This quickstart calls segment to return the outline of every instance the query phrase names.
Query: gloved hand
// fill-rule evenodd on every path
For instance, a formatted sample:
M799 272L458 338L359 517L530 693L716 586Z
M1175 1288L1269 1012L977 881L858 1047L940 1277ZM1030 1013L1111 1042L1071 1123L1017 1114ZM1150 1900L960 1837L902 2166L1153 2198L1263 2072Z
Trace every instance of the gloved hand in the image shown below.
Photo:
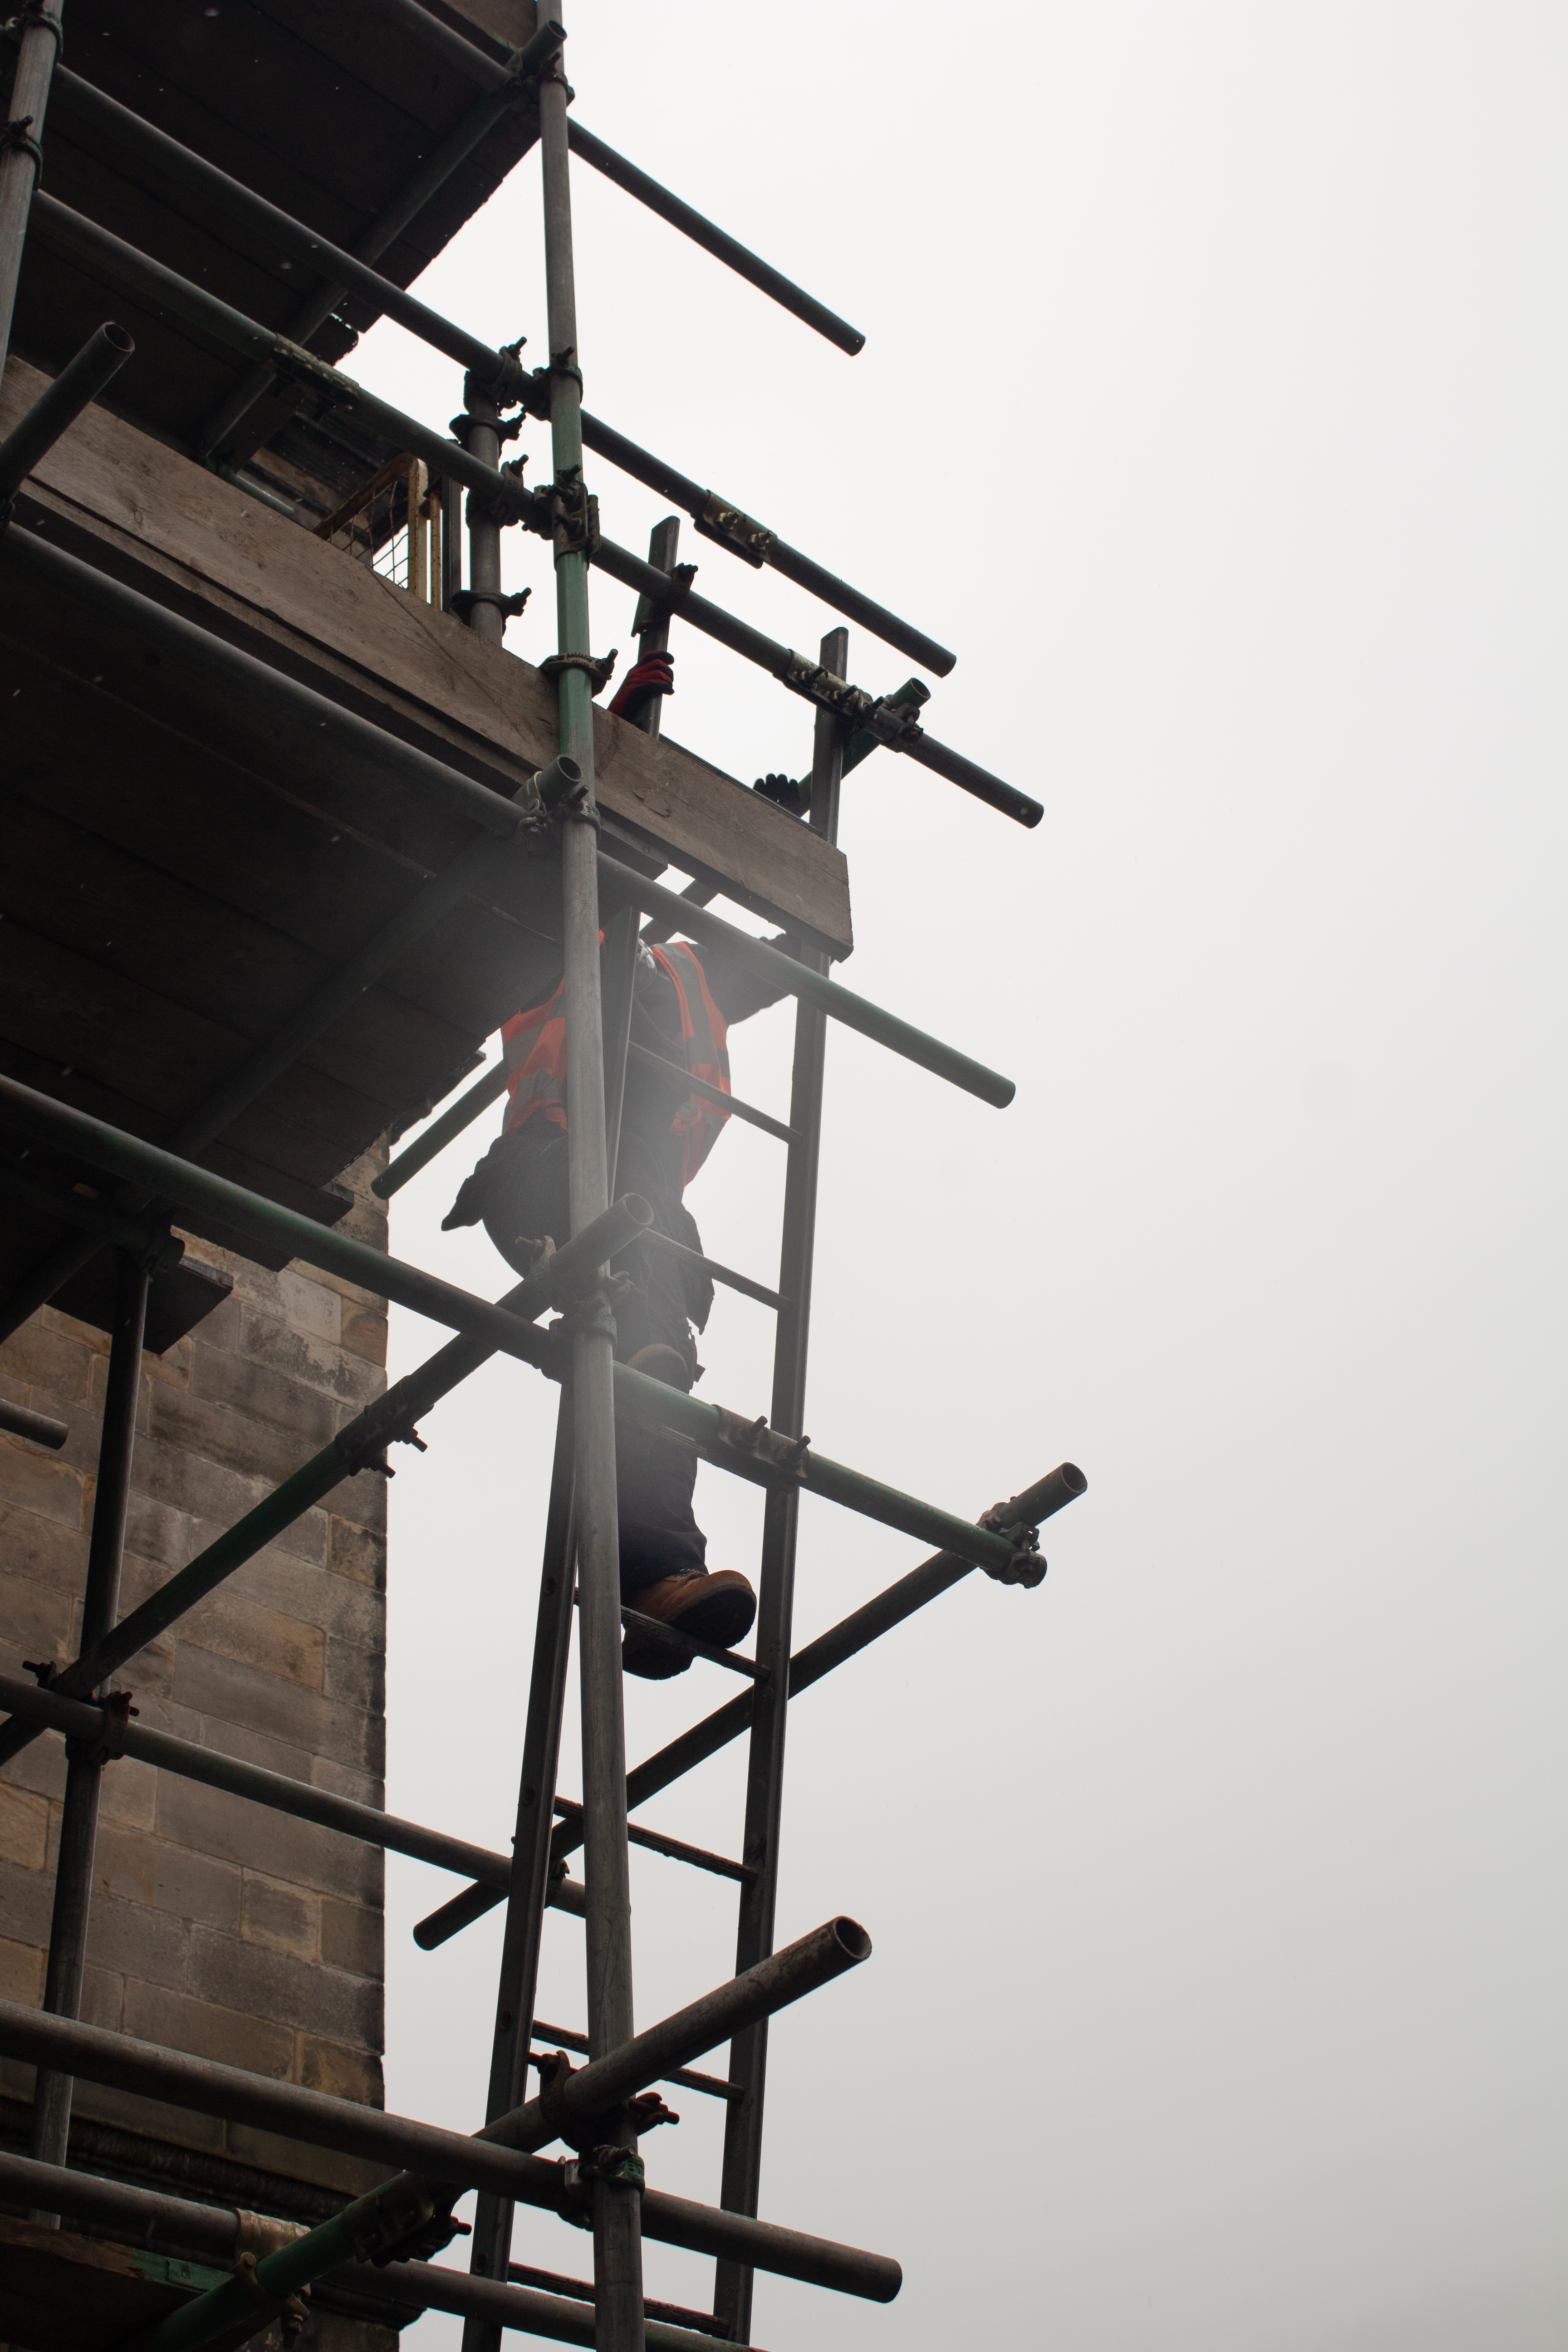
M658 651L635 663L608 708L613 714L635 722L642 717L652 698L673 692L672 654Z
M771 773L755 781L752 788L755 793L768 799L789 814L798 816L805 814L809 803L808 780L796 781L784 774Z

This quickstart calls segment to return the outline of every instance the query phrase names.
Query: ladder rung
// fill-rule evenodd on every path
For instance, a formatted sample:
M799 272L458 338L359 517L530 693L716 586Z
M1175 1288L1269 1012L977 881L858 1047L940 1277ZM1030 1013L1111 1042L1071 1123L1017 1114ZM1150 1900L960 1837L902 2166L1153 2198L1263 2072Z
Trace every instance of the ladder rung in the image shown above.
M757 1874L752 1867L629 1822L627 1830L628 1842L743 1884L752 1884ZM579 1821L584 1810L577 1801L556 1797L552 1810L563 1818Z

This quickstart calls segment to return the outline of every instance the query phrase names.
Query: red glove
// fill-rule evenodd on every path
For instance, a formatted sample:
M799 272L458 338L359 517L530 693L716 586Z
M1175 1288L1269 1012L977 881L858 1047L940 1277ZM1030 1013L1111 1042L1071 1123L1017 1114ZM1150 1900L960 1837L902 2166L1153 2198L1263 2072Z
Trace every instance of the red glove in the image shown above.
M644 714L649 702L657 696L667 695L673 691L672 655L668 652L655 652L636 663L608 707L613 714L635 722Z

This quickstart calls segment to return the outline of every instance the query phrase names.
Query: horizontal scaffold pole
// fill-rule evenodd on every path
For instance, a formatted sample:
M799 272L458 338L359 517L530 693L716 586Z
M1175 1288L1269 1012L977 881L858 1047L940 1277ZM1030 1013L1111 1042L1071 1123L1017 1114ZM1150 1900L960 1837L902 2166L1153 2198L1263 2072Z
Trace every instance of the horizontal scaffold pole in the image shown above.
M497 1349L558 1378L561 1369L552 1342L516 1311L520 1297L542 1312L591 1237L603 1259L626 1244L647 1221L647 1204L629 1196L618 1243L594 1225L500 1304L484 1301L73 1108L0 1075L0 1123L63 1149L156 1195L210 1213L229 1226L461 1332L465 1339L405 1380L110 1633L90 1653L91 1677L81 1680L88 1660L68 1669L61 1685L81 1696L350 1473L345 1440L370 1450L365 1426L378 1431L381 1445ZM795 1484L903 1532L941 1541L1002 1578L1030 1573L1029 1558L1001 1536L965 1522L803 1447L773 1438L763 1425L693 1398L617 1362L613 1369L617 1411L689 1436L713 1465L763 1486ZM26 1742L14 1727L0 1734L0 1761ZM109 1654L138 1631L132 1648Z
M183 1262L185 1244L175 1236L118 1213L105 1202L35 1181L19 1169L0 1163L0 1193L56 1219L78 1224L94 1236L95 1243L117 1247L146 1260L154 1271L167 1271Z
M0 2150L0 2196L8 2205L58 2214L68 2220L90 2223L154 2251L219 2268L234 2268L242 2251L265 2257L306 2237L306 2225L240 2213L234 2209L205 2204ZM392 2261L372 2265L356 2263L323 2273L324 2283L372 2299L492 2319L517 2331L563 2342L593 2346L593 2312L563 2296L470 2276L426 2263ZM650 2318L646 2328L649 2352L741 2352L721 2338Z
M35 231L43 242L143 304L154 314L176 317L200 339L269 367L361 417L372 429L490 502L505 516L549 537L554 534L553 503L548 489L535 492L374 395L344 373L250 319L41 191L35 200ZM593 561L611 577L647 595L819 707L829 709L855 730L871 726L879 740L1024 825L1036 825L1045 813L1040 803L924 733L909 706L874 698L695 593L689 585L606 539L593 546Z
M852 357L864 346L864 335L610 149L569 117L568 134L571 150L837 347ZM520 52L514 51L502 62L433 16L416 0L382 0L383 10L479 89L500 89L517 73Z
M310 726L319 740L361 759L376 760L386 772L448 813L463 815L489 832L510 836L533 822L531 810L441 762L64 551L15 522L0 542L0 563L18 565L42 593L69 598L78 614L97 610L148 646L223 684L237 714L252 707ZM600 878L606 896L668 912L674 926L731 952L738 961L774 982L782 991L812 1002L838 1022L997 1108L1006 1107L1016 1093L1014 1083L714 916L692 901L648 882L621 862L601 852Z
M850 356L856 356L865 345L866 336L750 251L731 236L593 134L579 121L569 120L568 139L572 152Z
M60 68L56 82L94 131L184 186L215 213L249 226L279 253L315 270L463 367L501 404L522 404L537 417L548 416L548 378L527 372L513 352L495 350L70 70ZM752 564L765 563L940 676L949 675L956 661L952 653L742 514L739 509L601 420L584 415L584 445L655 492L680 503L707 537Z
M375 1461L424 1414L499 1350L492 1339L456 1338L347 1423L330 1443L53 1680L52 1690L75 1697L88 1695L364 1464ZM520 1325L556 1304L644 1227L647 1204L628 1195L507 1293L498 1307ZM33 1726L14 1721L0 1730L0 1762L37 1736ZM378 1252L366 1255L384 1266Z
M57 1452L67 1443L69 1433L68 1425L50 1416L43 1415L0 1397L0 1430Z
M857 1966L870 1955L870 1938L858 1922L840 1916L800 1938L611 2053L557 2081L538 2096L487 2126L482 2136L515 2148L536 2149L557 2138L575 2139L577 2127L621 2105L643 2088Z
M123 1719L123 1710L60 1696L54 1686L35 1687L14 1676L0 1674L0 1709L115 1757L121 1754L376 1847L407 1856L487 1884L504 1896L511 1882L510 1858L224 1753ZM576 1909L576 1897L569 1894L556 1907ZM554 1901L561 1889L556 1885L546 1899Z
M994 1108L1007 1108L1016 1092L1015 1082L927 1034L766 943L738 929L686 898L640 875L605 852L599 860L604 889L670 924L699 943L720 948L736 962L783 992L788 992L853 1030Z
M418 2122L12 2002L0 2000L0 2053L16 2059L374 2161L393 2163L431 2180L487 2190L559 2213L565 2199L562 2168L549 2158ZM648 2237L873 2301L891 2302L901 2285L901 2269L889 2259L650 2189L643 2197L643 2230Z
M975 1563L950 1550L930 1558L797 1652L789 1662L789 1695L792 1699L971 1574ZM751 1725L752 1694L740 1694L632 1769L627 1780L627 1809L636 1809L722 1748ZM994 1514L1003 1524L1038 1525L1086 1492L1088 1481L1078 1465L1064 1463ZM552 1858L560 1860L574 1849L571 1824L563 1824L554 1834Z
M537 69L557 54L565 36L558 21L547 19L521 51L513 51L509 71L497 86L484 89L447 134L427 150L412 175L353 242L357 260L370 264L378 259L418 216L432 198L462 167L479 144L507 113L536 102L536 90L529 87ZM237 444L245 419L273 386L273 371L264 365L253 368L206 418L197 436L197 454L205 459ZM337 284L320 284L289 316L286 333L297 342L304 342L326 322L348 290Z
M789 1695L792 1700L826 1675L971 1574L974 1562L947 1550L925 1561L794 1655L790 1663ZM753 1696L750 1690L723 1704L636 1768L627 1776L627 1810L636 1809L742 1735L752 1719ZM1084 1474L1073 1464L1063 1464L991 1515L1005 1525L1037 1525L1088 1490ZM493 1909L501 1898L486 1882L478 1881L416 1923L412 1934L422 1949L434 1949ZM552 1832L552 1857L559 1863L582 1843L574 1821L567 1820Z
M91 1164L278 1246L297 1257L558 1377L555 1352L548 1338L505 1308L326 1227L73 1108L0 1075L0 1123L79 1155ZM776 1487L795 1484L906 1534L939 1541L1001 1577L1028 1568L1027 1558L1001 1538L767 1431L765 1422L750 1422L617 1362L614 1368L616 1412L691 1438L705 1459L752 1483Z

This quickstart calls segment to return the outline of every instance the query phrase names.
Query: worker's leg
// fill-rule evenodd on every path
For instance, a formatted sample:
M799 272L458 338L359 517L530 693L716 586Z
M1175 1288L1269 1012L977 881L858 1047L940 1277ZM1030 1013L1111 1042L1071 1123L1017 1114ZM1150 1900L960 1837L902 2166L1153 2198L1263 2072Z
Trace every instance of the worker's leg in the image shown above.
M732 1570L710 1578L706 1566L706 1539L692 1511L698 1455L685 1440L616 1415L616 1444L620 1580L626 1604L723 1646L742 1638L754 1617L754 1596L748 1580ZM570 1231L567 1139L564 1131L536 1118L494 1145L459 1193L447 1225L482 1221L495 1246L520 1275L530 1270L545 1234L562 1242ZM687 1270L671 1254L633 1244L613 1263L628 1285L616 1301L617 1359L671 1386L689 1391L699 1370L689 1315L695 1297ZM657 1228L694 1247L700 1238L689 1216L659 1183L657 1165L651 1162L622 1188L636 1191L640 1172ZM627 1669L651 1677L681 1670L672 1652L633 1641L626 1644Z

